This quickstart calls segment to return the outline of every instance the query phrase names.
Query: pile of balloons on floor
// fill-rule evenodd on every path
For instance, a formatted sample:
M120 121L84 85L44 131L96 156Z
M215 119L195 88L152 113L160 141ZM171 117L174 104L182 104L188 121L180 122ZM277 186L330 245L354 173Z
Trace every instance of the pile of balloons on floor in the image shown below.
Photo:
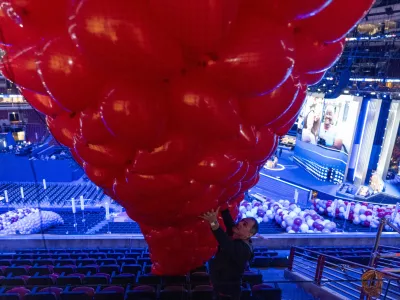
M54 212L46 211L39 211L39 209L29 208L24 209L19 209L0 215L0 235L23 234L34 234L48 229L51 227L60 225L64 223L64 222L60 215Z
M364 202L346 201L338 199L334 200L326 200L316 199L314 202L314 207L317 212L332 217L344 219L351 221L354 225L361 225L365 227L377 228L379 225L379 220L382 218L390 218L395 225L400 225L400 220L399 209L394 205L381 205ZM391 227L386 225L384 230L392 231Z
M337 232L336 223L330 221L319 215L315 210L309 209L302 210L298 205L287 200L281 200L277 201L268 199L263 202L255 200L251 202L247 201L242 201L239 210L239 218L254 217L259 223L264 222L276 222L289 233L326 233Z

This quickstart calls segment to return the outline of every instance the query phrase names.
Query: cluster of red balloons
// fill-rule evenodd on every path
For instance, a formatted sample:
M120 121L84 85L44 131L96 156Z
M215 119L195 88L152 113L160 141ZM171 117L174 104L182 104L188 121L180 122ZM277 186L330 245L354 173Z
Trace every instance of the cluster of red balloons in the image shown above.
M258 182L259 170L276 148L279 136L284 134L293 126L306 94L306 87L319 81L327 69L337 61L343 50L345 36L370 8L374 0L268 0L136 0L132 1L112 0L0 0L0 41L5 52L0 68L4 76L18 85L23 95L33 107L47 116L47 123L54 137L69 148L90 179L126 208L129 215L139 223L151 250L154 272L160 274L181 274L205 262L216 251L216 244L208 225L199 219L199 215L220 205L229 205L233 216L237 216L237 203L243 199L243 193Z

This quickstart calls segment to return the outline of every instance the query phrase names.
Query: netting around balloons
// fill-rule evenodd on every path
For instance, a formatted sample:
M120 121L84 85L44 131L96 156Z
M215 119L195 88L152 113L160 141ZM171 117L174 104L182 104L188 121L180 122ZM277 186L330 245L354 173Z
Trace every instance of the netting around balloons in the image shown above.
M198 218L200 214L225 203L236 209L245 191L257 183L259 169L275 150L279 137L291 128L304 101L307 85L318 82L328 68L336 62L344 48L343 38L372 5L372 0L245 1L241 0L134 0L57 0L0 1L0 40L7 53L2 59L1 70L4 76L18 85L22 93L32 106L46 115L49 129L58 141L71 149L72 155L84 169L89 178L125 207L129 215L139 223L151 250L155 273L172 274L184 273L209 259L217 247L208 226Z

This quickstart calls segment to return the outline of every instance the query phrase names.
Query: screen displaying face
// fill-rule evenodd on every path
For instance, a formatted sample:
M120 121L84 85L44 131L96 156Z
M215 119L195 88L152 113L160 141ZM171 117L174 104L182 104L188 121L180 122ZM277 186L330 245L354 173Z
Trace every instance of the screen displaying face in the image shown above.
M335 99L325 99L320 95L308 95L300 114L298 121L298 139L304 142L320 146L329 149L349 153L355 129L358 111L359 111L359 101L354 101L353 96L349 95L342 95Z
M307 170L312 170L313 174L320 179L326 181L341 182L344 176L346 170L356 128L361 99L350 95L342 95L335 99L326 99L323 94L308 94L298 118L297 123L297 140L295 148L295 159L306 167Z

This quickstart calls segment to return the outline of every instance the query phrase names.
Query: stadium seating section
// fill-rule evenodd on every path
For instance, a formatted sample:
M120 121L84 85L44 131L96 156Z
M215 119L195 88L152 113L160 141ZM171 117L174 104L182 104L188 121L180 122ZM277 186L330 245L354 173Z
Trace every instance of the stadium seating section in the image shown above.
M0 299L55 299L126 299L184 299L203 300L212 299L212 288L207 264L200 267L183 276L158 276L151 274L151 263L149 251L143 248L104 248L102 249L23 249L10 253L0 254ZM250 269L243 275L243 292L242 299L281 299L281 291L278 287L263 284L263 277L259 270ZM268 249L260 248L256 250L257 254L268 256ZM258 295L262 298L252 298Z

